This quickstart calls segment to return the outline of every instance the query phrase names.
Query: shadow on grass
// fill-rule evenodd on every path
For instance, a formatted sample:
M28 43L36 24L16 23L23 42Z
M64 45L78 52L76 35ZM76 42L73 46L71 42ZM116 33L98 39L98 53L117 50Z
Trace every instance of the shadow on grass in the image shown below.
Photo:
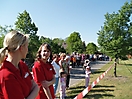
M103 96L108 97L112 97L110 98L115 97L114 95L110 94L94 94L92 95L87 95L82 99L99 99L105 97Z
M128 66L132 66L132 64L122 64Z
M102 92L111 91L115 91L112 89L96 89L89 91L93 93L98 92Z
M88 94L82 99L97 99L101 98L105 96L106 97L112 97L110 98L114 97L115 97L115 96L111 94L106 94L106 92L110 91L114 91L114 89L110 89L115 87L116 86L110 85L111 86L101 85L96 85L94 88L94 90L90 90L90 92L88 92L93 94ZM84 86L75 86L77 87L72 87L69 89L67 90L71 90L68 92L68 97L65 99L73 99L74 98L85 89ZM100 92L104 94L100 94L97 92Z
M93 94L88 94L83 98L86 99L84 98L91 99L91 98L94 99L92 98L97 99L105 97L103 96L108 97L112 97L110 98L115 97L114 95L110 94L106 94L106 92L113 91L115 90L110 88L112 88L116 87L112 85L106 86L108 85L96 85L93 90L89 90L91 91L89 92ZM103 94L98 94L101 93ZM104 95L104 93L105 93L105 94Z
M108 87L112 88L116 86L110 85L112 86L101 85L97 85L93 88L99 88L101 87L110 88Z
M96 74L103 73L106 71L102 71L98 69L92 69L92 74Z
M75 89L84 89L84 86L75 86L77 87L73 87L69 88L70 90Z
M117 74L116 78L120 78L124 76L118 75ZM114 75L113 77L115 77Z
M84 86L74 86L76 87L71 87L67 90L68 92L67 91L68 97L64 99L73 99L74 98L81 92L85 89Z

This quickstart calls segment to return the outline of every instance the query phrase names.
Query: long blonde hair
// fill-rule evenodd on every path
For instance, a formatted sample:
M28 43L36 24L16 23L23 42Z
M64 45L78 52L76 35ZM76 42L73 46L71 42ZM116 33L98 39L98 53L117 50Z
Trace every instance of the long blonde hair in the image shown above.
M10 32L5 36L3 44L3 48L0 49L0 64L3 62L8 52L13 52L19 49L19 47L25 44L27 43L25 42L29 42L29 35L25 34L25 35L21 33L20 33L17 31L14 30Z

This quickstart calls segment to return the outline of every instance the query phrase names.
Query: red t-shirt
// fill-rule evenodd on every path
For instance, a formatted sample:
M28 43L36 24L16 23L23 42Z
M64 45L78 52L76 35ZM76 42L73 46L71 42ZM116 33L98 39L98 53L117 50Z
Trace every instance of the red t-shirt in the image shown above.
M19 62L19 69L18 69L11 63L5 60L2 67L1 66L0 73L0 99L23 99L27 97L30 93L31 92L32 82L31 84L32 77L31 73L30 73L28 68L26 64L22 61Z
M41 84L41 82L46 80L47 81L51 81L53 79L53 75L55 75L55 72L52 65L49 63L45 63L40 60L38 62L37 60L34 64L34 67L32 68L34 79L38 85L39 85L40 89L39 93L36 99L47 99L47 97L44 92L43 88ZM49 88L53 99L55 98L53 85L50 85Z

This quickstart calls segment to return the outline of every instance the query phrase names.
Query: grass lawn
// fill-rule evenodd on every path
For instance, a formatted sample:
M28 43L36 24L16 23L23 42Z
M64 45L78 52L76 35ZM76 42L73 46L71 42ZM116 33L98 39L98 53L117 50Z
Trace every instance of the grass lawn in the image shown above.
M94 89L93 87L83 99L132 99L132 60L128 60L124 61L120 61L120 64L117 65L117 77L114 77L114 66L111 68L105 76L105 77L98 82L94 87ZM83 81L75 86L71 87L66 91L68 98L68 99L72 99L76 96L81 92L84 90L84 79ZM93 81L94 81L103 73L115 62L111 62L109 63L104 66L99 70L95 72L90 75L90 85L91 85Z

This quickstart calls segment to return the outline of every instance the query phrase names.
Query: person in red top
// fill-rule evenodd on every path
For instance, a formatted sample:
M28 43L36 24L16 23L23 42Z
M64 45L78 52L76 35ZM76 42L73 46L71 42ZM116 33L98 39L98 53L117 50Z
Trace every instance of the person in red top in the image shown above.
M52 59L52 54L50 45L46 43L45 43L41 45L37 53L37 57L35 63L34 61L34 65L32 69L33 73L34 79L38 85L39 85L40 89L39 93L36 99L53 99L55 98L53 85L55 82L55 72L53 66L52 67L50 59Z
M4 46L4 48L0 49L0 99L33 99L37 96L39 89L38 85L37 85L33 79L31 74L29 70L27 65L20 59L22 59L26 58L26 55L28 51L28 44L29 40L28 39L28 35L25 35L20 33L16 31L12 31L5 36L3 44ZM9 53L6 53L7 52Z

